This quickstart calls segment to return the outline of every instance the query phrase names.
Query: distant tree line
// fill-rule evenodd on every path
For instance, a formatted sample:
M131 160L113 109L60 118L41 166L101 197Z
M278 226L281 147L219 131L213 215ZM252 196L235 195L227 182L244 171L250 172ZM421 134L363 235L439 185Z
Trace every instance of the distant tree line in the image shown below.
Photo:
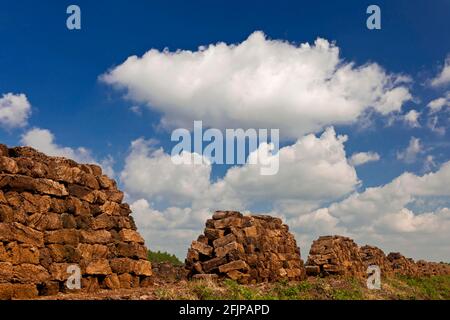
M154 251L148 250L148 260L155 263L168 262L174 265L182 265L183 263L173 254L167 253L169 252Z

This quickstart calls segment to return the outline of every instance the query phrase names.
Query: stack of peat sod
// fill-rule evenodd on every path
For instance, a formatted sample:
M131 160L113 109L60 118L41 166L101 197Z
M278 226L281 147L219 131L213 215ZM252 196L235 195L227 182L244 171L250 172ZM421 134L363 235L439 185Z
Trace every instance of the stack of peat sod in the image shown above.
M366 270L369 266L374 265L379 266L380 270L383 275L390 275L393 273L393 269L391 263L385 254L380 248L373 246L366 245L360 248L360 256Z
M193 241L186 258L186 267L190 272L190 276L197 278L217 276L229 278L242 283L253 283L269 281L276 281L281 279L298 280L305 278L304 266L300 256L300 250L297 246L294 236L288 231L288 227L278 218L260 215L254 215L244 216L240 213L235 211L216 211L211 219L207 220L204 234L199 236L197 241Z
M307 274L312 276L319 275L335 275L358 276L362 276L365 272L364 266L359 253L358 245L351 238L340 236L321 236L319 239L314 241L310 250L308 259L305 266Z
M123 193L117 189L115 182L103 174L100 166L79 164L71 160L57 157L49 157L31 148L25 147L8 148L0 144L0 299L23 298L31 298L41 295L50 295L68 291L66 281L71 274L69 266L78 267L81 271L81 290L92 291L101 288L109 289L139 287L149 284L152 273L151 264L147 260L147 251L142 238L137 232L128 204L122 203Z
M446 275L450 275L450 264L448 264L441 262L440 263L434 262L429 262L422 260L420 260L416 262L416 263L418 267L419 275L421 276L425 276Z
M397 252L390 253L386 256L382 250L376 247L367 245L360 247L351 239L346 237L337 236L323 236L313 242L308 259L305 265L306 272L308 276L322 276L337 275L361 277L365 277L367 268L372 265L378 266L383 276L401 275L414 276L450 275L450 265L443 263L429 262L422 260L416 262L412 259L408 258Z
M397 252L390 252L387 257L391 264L393 271L397 274L404 275L417 276L419 273L418 266L414 261L413 259L405 257L401 253Z

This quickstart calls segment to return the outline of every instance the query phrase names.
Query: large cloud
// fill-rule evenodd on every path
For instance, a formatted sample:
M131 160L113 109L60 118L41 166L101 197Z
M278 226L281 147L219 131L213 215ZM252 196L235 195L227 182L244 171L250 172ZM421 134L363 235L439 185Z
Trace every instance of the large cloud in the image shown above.
M0 99L0 126L9 129L26 126L28 119L31 114L31 106L25 94L18 94L8 93L3 95Z
M55 136L49 129L33 128L24 133L21 137L21 143L25 145L30 146L50 156L59 156L69 158L82 163L93 163L101 165L105 174L114 177L114 171L112 167L114 161L110 156L100 161L96 160L92 155L91 151L83 147L74 148L61 146L55 143Z
M383 115L400 110L404 102L411 99L410 90L400 84L406 77L387 74L377 63L370 63L360 66L342 60L339 55L339 48L325 39L317 39L313 45L306 43L298 45L278 40L268 40L262 32L255 32L241 43L233 46L222 43L201 47L197 51L179 50L175 52L151 50L141 57L133 56L101 77L103 81L116 87L126 89L128 98L162 112L162 123L169 127L192 127L192 120L203 120L206 126L221 128L279 128L284 137L299 137L305 133L315 132L331 124L346 124L355 122L369 107Z

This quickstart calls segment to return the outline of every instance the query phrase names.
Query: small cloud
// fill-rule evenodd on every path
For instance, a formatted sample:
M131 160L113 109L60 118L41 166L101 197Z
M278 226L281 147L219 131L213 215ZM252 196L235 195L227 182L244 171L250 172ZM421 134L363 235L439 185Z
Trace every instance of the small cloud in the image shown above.
M142 110L140 106L136 105L135 105L131 107L130 106L130 110L134 113L140 116L142 115Z
M411 163L415 162L418 154L421 153L423 148L419 138L411 137L408 147L403 151L399 152L397 152L397 158L398 160L402 160L407 163Z
M406 84L411 83L413 82L413 78L411 76L403 74L399 74L394 81L394 84L398 85L399 84Z
M445 135L446 131L445 127L439 126L438 125L439 119L437 115L430 117L427 122L427 127L433 132L439 135Z
M354 153L351 157L349 161L352 166L357 166L370 162L378 161L380 158L379 154L375 152L364 152Z
M445 96L433 100L428 103L427 107L430 108L430 112L431 114L436 113L440 111L445 107L450 107L450 91L448 92L447 92Z
M445 61L445 63L441 71L436 77L431 80L431 86L436 87L446 85L450 83L450 55L448 55Z
M22 127L26 126L28 119L31 114L31 106L25 94L18 94L8 93L3 95L0 99L0 126L9 129L15 128Z
M419 112L415 110L411 110L403 116L403 121L409 126L414 128L416 127L420 127L420 124L418 120L420 116L420 112Z
M436 162L435 164L434 157L432 155L428 155L425 160L424 165L424 171L427 172L431 171L437 167Z

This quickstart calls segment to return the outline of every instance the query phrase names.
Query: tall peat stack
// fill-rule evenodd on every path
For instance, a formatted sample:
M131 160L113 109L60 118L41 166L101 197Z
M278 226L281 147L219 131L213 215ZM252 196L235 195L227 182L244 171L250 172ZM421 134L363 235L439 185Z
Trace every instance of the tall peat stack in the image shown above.
M110 289L135 287L148 284L152 265L147 260L147 251L142 238L137 232L128 204L122 203L123 193L118 190L115 182L103 174L100 166L80 164L68 159L57 157L49 157L29 147L19 147L8 149L5 145L0 145L0 299L23 298L31 298L41 295L49 295L68 290L65 284L70 274L68 267L75 265L81 270L81 290L93 291L100 288Z
M240 213L235 211L216 211L211 219L207 220L204 234L199 236L197 240L193 241L186 258L186 266L190 272L190 276L199 277L211 274L232 279L242 283L254 283L266 281L274 281L282 279L299 280L305 277L304 267L300 255L300 250L297 246L295 239L281 219L268 216L258 215L244 216Z

